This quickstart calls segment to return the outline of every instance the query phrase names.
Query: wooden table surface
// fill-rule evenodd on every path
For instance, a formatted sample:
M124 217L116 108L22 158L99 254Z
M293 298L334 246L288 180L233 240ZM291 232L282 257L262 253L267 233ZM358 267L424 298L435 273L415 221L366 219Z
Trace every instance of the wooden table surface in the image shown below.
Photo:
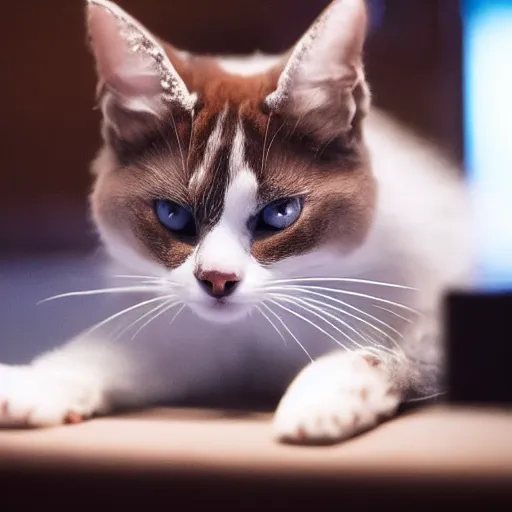
M118 505L138 489L137 495L156 498L159 489L173 499L198 500L211 496L210 502L226 495L233 497L259 488L273 498L268 502L276 504L286 497L300 501L314 496L315 503L324 498L333 504L338 493L346 499L349 495L360 504L380 494L387 499L411 500L416 496L419 504L435 499L446 504L445 497L456 501L465 498L475 505L480 498L488 507L496 499L512 501L512 410L453 408L437 406L406 414L372 431L337 446L303 447L278 445L272 439L269 416L262 414L224 413L215 411L160 409L91 421L84 424L45 430L0 431L0 482L8 484L15 511L20 508L16 488L47 490L55 485L62 490L62 498L72 488L75 496L82 491L90 498L104 486Z

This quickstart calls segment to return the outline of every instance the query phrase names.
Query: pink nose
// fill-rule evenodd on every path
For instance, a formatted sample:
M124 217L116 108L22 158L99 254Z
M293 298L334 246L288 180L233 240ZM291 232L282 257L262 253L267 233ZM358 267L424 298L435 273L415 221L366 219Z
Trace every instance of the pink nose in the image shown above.
M204 290L210 295L217 298L225 297L233 293L240 280L234 273L227 273L213 270L209 271L202 271L200 268L195 275Z

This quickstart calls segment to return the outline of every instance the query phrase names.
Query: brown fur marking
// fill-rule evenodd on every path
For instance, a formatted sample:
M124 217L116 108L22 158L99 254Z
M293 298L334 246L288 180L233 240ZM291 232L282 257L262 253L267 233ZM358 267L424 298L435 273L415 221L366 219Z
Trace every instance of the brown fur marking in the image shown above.
M334 244L343 250L351 250L363 241L371 222L375 199L375 186L365 149L360 138L360 119L351 133L344 133L324 141L319 135L319 131L295 118L267 112L263 106L264 98L276 88L279 68L260 75L248 77L231 75L219 68L214 60L206 57L193 57L185 61L167 45L168 56L190 90L198 94L198 107L193 117L180 111L171 111L163 124L157 127L146 124L147 132L137 140L127 142L113 139L111 144L118 157L118 169L99 178L93 198L102 205L97 207L100 217L115 229L131 231L145 248L145 252L168 267L175 268L184 262L193 249L222 213L224 194L229 182L228 163L236 125L241 121L246 137L246 157L249 167L257 174L261 207L274 199L299 195L304 196L304 210L298 221L288 229L253 241L251 252L263 264L270 264L287 257L307 252L322 245ZM155 199L171 199L191 208L195 214L198 226L198 237L186 239L180 238L164 229L155 217L152 205ZM203 160L207 142L219 117L226 112L221 144L212 168L208 169L199 184L193 184L192 176Z

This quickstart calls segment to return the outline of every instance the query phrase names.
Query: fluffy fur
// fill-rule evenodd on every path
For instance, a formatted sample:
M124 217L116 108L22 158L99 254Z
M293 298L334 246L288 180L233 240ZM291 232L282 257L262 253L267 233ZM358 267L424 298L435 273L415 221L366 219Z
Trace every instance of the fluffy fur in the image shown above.
M274 419L276 438L295 442L341 441L392 415L402 401L442 391L443 350L440 341L440 299L445 288L465 283L471 269L465 193L455 170L438 152L371 107L362 58L366 16L363 0L335 0L287 55L219 58L191 55L163 43L117 6L106 0L88 1L88 29L99 75L98 98L103 115L104 145L94 163L95 185L91 198L92 212L102 241L124 273L132 276L119 293L120 312L61 348L23 367L0 367L0 419L7 424L53 425L119 409L180 400L226 388L255 389L284 393ZM298 221L280 232L255 234L250 222L270 201L300 196L304 207ZM154 200L173 200L194 212L195 232L185 235L165 229L155 215ZM234 293L219 300L204 291L206 279L237 283ZM118 277L108 286L122 288Z

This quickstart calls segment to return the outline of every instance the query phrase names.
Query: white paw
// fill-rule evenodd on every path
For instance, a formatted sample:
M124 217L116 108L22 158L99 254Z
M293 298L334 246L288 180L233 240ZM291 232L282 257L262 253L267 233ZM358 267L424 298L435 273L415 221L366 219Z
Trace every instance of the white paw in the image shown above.
M99 402L99 393L92 393L90 388L67 377L52 375L42 371L28 366L22 367L0 365L0 427L40 427L53 426L68 423L77 423L92 415L97 409Z
M278 406L274 419L274 430L277 440L298 443L331 443L346 439L368 429L394 414L400 402L400 394L392 385L384 363L375 356L363 352L343 353L333 354L320 359L306 367L291 384Z

